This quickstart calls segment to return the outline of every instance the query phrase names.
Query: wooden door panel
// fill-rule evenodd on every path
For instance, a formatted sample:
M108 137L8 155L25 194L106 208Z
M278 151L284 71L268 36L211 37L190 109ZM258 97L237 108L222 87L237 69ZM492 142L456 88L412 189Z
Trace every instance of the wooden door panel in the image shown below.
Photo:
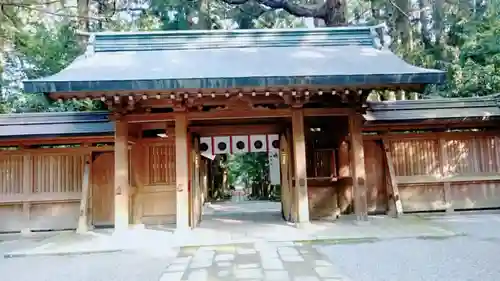
M92 164L92 218L94 226L110 226L114 225L114 152L106 152L98 155L95 159Z

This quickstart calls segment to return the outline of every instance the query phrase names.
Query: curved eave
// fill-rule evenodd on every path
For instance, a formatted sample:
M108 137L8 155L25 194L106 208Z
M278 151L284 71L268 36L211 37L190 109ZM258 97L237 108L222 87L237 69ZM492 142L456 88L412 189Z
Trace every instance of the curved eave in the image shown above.
M298 76L282 77L248 77L226 78L222 77L210 78L170 79L131 80L89 81L44 81L32 80L24 81L24 91L29 92L51 93L64 92L84 92L107 91L133 91L156 90L199 89L253 88L270 87L285 87L301 85L329 86L342 87L357 87L362 88L366 87L377 88L403 88L407 86L410 88L417 88L422 87L428 84L442 84L445 80L445 72L432 71L434 72L387 74L347 75Z

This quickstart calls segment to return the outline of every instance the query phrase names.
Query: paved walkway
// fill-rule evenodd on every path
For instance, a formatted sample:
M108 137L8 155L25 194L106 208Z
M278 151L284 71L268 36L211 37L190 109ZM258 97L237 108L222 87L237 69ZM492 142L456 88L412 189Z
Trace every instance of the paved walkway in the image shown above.
M251 243L326 240L380 240L398 238L423 237L447 237L456 235L457 233L417 216L407 216L397 219L393 219L386 216L377 216L371 217L368 223L357 224L353 217L347 216L334 222L314 222L304 228L298 228L283 221L281 217L279 203L271 202L245 202L241 203L227 202L226 203L206 205L202 223L193 230L181 233L175 232L173 227L163 226L146 229L134 229L119 233L114 233L110 230L97 230L84 235L67 232L45 239L38 244L13 250L4 254L8 257L40 255L60 255L125 251L137 251L148 252L162 256L175 256L180 247Z
M500 280L500 270L498 266L497 257L500 250L500 214L468 214L446 214L438 216L420 215L418 219L411 217L399 221L403 228L407 226L422 230L431 227L451 229L456 233L462 232L466 234L449 237L433 237L419 236L420 232L413 234L415 238L382 239L378 241L362 239L321 240L298 242L258 242L217 246L183 247L172 253L163 246L161 241L152 241L157 247L152 253L148 250L126 251L89 255L53 255L33 256L22 258L0 258L0 280L5 281L30 281L34 280L55 281L140 281L190 280L223 281L311 280L318 281L332 280L375 281L445 281L468 280L495 281ZM373 217L374 223L353 228L363 232L371 233L373 225L387 225L387 233L392 233L394 228L390 223L376 222L378 217ZM62 233L58 239L45 239L45 244L58 245L62 244L75 245L74 235L63 239ZM13 236L0 244L0 253L11 251L17 247L18 242ZM38 238L29 240L28 248L35 249L34 244L40 242ZM349 221L343 221L339 224L349 225ZM399 226L395 232L402 233ZM415 224L423 225L420 227L411 226ZM0 240L4 240L5 236L0 236ZM282 236L287 236L286 231Z
M159 281L225 281L244 280L255 281L259 280L272 281L334 281L348 280L335 267L309 244L289 243L264 243L242 244L227 246L189 248L182 249L178 256L173 260L161 277Z

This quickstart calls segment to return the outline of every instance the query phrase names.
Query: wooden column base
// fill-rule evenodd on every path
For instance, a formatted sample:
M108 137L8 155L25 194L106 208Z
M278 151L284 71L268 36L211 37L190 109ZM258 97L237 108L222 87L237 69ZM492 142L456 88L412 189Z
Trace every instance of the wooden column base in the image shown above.
M125 230L129 229L130 224L129 223L129 207L128 209L129 201L128 194L123 194L119 195L115 195L115 216L114 221L115 225L114 227L115 231L118 231Z

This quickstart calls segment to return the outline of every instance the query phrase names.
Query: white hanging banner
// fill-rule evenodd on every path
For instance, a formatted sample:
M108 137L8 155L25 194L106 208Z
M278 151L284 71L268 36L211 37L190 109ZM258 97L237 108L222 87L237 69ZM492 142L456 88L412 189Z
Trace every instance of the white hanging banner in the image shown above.
M213 159L214 155L213 156L212 141L212 137L201 137L200 139L200 143L199 147L201 155L208 158Z
M279 146L280 142L279 139L279 135L275 134L271 135L269 135L267 136L268 144L268 151L271 153L279 152Z
M200 139L200 151L203 156L213 158L213 155L222 154L244 153L253 152L260 152L279 153L279 135L275 134L268 135L248 135L226 136L202 137Z
M249 152L249 136L245 135L246 136L233 136L231 137L232 153L245 153Z
M250 152L267 152L267 135L251 135L250 138Z
M270 182L272 185L276 185L281 184L280 163L279 153L280 152L277 151L268 153L269 167Z
M212 144L214 148L214 154L229 154L230 152L230 137L228 136L218 136L213 138L213 144Z

